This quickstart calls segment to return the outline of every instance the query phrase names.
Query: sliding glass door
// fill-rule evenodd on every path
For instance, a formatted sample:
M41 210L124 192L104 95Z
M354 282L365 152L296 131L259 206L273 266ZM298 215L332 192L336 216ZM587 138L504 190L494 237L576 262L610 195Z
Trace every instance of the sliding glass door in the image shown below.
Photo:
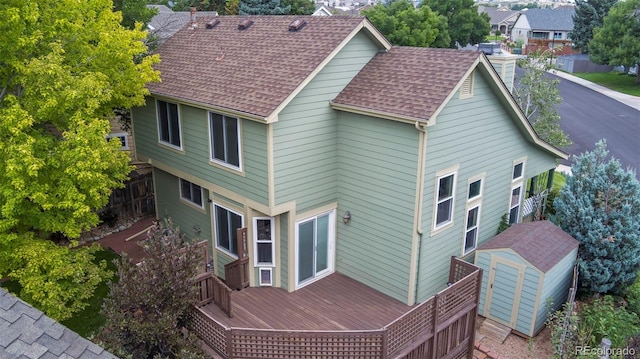
M302 222L298 222L297 227L297 285L303 285L319 277L332 272L332 252L334 213L330 212L318 216Z

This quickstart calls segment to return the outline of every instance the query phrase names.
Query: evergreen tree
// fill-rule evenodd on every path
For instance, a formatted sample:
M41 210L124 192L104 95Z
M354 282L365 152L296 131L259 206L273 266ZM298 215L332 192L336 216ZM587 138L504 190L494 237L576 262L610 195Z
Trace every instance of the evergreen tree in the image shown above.
M580 288L590 293L605 293L610 292L619 293L634 282L640 263L640 185L632 169L623 170L619 161L615 159L607 160L606 140L602 140L597 143L594 151L584 153L576 157L571 168L572 174L567 177L566 184L560 191L554 202L556 215L554 219L563 230L578 240L580 244L579 251Z
M479 13L477 5L471 0L424 0L420 5L421 8L427 6L433 11L447 18L448 30L450 37L450 41L447 47L456 48L458 44L463 47L469 44L477 44L484 41L485 37L490 33L490 19L488 14L484 12Z
M619 0L576 0L575 13L573 17L574 28L570 33L570 37L573 43L574 48L579 49L584 53L588 53L589 51L588 45L593 37L593 30L598 27L602 26L604 17L606 16L610 8Z
M294 15L310 15L314 13L315 7L315 3L311 0L282 0L282 5L285 7L290 6L290 10L289 14Z
M152 227L144 244L145 260L137 265L125 257L116 264L118 272L119 282L110 284L110 292L103 305L102 311L107 321L96 338L108 350L120 356L145 359L177 359L204 358L197 338L194 333L186 331L197 300L198 291L193 280L198 273L198 268L204 261L201 250L193 242L185 242L183 236L179 230L172 227L171 221Z
M601 64L605 64L623 66L627 68L640 63L640 0L628 0L619 2L611 8L608 14L604 18L602 27L594 28L593 38L589 45L589 56L592 61ZM640 71L637 71L636 82L640 85Z
M291 9L291 5L284 6L280 0L240 0L239 13L241 15L285 15L290 13Z

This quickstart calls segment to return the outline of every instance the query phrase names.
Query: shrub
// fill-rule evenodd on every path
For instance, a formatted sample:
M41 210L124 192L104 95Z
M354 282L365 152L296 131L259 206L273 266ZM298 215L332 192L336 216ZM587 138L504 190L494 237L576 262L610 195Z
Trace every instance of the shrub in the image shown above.
M627 311L624 307L616 305L612 296L607 295L601 298L596 299L584 306L580 314L580 328L586 333L588 333L589 344L593 347L599 346L603 337L610 339L612 343L612 347L621 348L626 346L627 338L635 335L640 332L640 326L638 322L638 316L633 312Z

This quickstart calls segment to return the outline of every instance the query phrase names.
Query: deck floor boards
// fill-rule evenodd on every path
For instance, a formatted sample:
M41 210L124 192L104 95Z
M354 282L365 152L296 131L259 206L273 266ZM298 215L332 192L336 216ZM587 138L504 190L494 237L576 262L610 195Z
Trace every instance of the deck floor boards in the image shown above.
M268 287L253 287L232 293L233 318L229 318L213 303L203 307L207 312L227 327L246 328L304 330L370 330L382 328L412 308L363 284L338 273L335 273L290 294L284 289Z

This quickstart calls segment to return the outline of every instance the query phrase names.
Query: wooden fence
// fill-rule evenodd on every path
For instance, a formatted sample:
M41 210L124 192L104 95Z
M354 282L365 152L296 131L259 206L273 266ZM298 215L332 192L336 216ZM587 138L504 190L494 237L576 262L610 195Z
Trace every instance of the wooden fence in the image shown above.
M155 213L155 209L154 190L152 174L148 173L134 177L126 183L124 188L116 189L112 192L107 205L101 211L117 216L116 218L121 220L126 219L133 218Z
M205 343L225 358L231 359L284 358L334 359L345 358L400 359L437 358L472 358L477 314L482 275L482 270L453 256L451 263L449 279L451 283L448 287L386 326L378 330L358 331L354 330L336 331L282 330L233 328L227 328L198 307L193 323L193 330Z
M249 286L249 258L245 257L234 261L225 265L225 280L229 287L235 290L240 290Z
M198 296L198 301L197 305L198 307L206 305L212 302L216 304L220 309L230 317L232 317L232 309L231 296L232 290L227 286L216 276L210 272L199 275L196 279L196 284L199 289Z

